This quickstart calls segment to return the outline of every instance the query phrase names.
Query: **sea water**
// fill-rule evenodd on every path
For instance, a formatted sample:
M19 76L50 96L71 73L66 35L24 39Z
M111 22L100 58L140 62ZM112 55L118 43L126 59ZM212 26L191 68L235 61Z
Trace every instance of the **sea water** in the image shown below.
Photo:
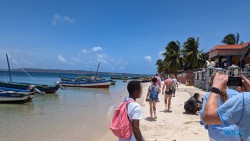
M104 134L106 134L109 129L109 123L115 107L121 101L123 97L127 95L126 88L126 83L117 80L116 86L112 86L108 89L73 88L67 88L64 90L59 89L55 94L47 94L43 96L39 95L35 95L32 101L24 104L0 104L0 141L74 141L97 141L101 139ZM52 84L55 82L60 80L59 75L76 76L72 74L35 73L30 73L33 79L24 73L16 72L12 72L12 79L16 82L27 82L47 84ZM0 72L0 80L10 80L7 72Z

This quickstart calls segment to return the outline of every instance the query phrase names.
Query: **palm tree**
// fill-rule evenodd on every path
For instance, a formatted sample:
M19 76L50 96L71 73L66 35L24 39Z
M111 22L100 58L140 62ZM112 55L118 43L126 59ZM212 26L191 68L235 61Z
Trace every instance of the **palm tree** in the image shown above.
M157 67L157 72L160 74L162 74L164 70L163 61L162 59L158 59L156 63Z
M199 46L199 38L195 39L194 37L190 37L190 39L189 37L185 43L184 41L183 47L184 47L182 51L183 52L184 60L185 65L184 63L185 70L186 69L197 69L201 67L202 67L200 63L198 62L202 60L202 52L198 50Z
M205 52L205 54L202 49L201 54L201 59L199 61L199 66L202 67L207 67L205 65L207 60L209 60L209 52Z
M226 35L221 42L228 45L234 45L239 44L239 42L240 36L238 32L235 34L231 33L231 34ZM242 41L241 42L242 44Z
M176 41L172 41L170 42L169 42L167 46L165 48L166 51L167 52L163 53L164 58L165 56L163 63L163 67L166 73L174 73L176 74L178 70L180 70L182 67L182 60L180 46L180 42L178 41L174 42Z

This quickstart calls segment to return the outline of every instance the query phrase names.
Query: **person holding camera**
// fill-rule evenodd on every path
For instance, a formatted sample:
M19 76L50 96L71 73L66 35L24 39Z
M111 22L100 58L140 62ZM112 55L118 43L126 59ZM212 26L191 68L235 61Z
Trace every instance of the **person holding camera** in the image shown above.
M250 140L250 86L250 81L244 76L242 76L243 82L244 92L237 95L229 99L224 103L220 106L218 106L219 104L219 99L222 94L223 89L227 84L229 77L228 75L216 73L212 86L210 94L207 100L206 104L202 117L205 124L212 125L236 125L239 127L239 131L225 132L226 135L226 133L230 136L234 136L239 135L242 140L246 141Z
M208 92L204 97L202 105L202 109L200 111L201 121L200 123L205 126L205 127L208 131L210 141L222 141L220 140L227 141L241 141L241 139L239 135L231 136L224 133L226 132L230 132L232 131L239 132L239 129L235 124L231 125L210 125L204 124L202 116L203 116L205 105L206 107L207 100L210 95L210 92ZM228 89L226 85L225 84L221 90L221 92L222 92L218 99L218 107L219 107L229 99L239 94L239 92L231 89ZM213 74L210 81L211 85L213 85L215 76L215 74ZM221 74L220 72L219 74Z

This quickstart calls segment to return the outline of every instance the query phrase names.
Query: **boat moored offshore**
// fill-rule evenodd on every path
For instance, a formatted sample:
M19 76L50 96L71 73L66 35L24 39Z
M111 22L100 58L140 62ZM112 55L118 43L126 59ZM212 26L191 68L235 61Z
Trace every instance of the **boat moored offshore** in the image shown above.
M78 87L93 88L109 88L111 84L111 81L105 81L98 80L94 81L77 81L79 82L71 81L64 81L60 82L61 85L65 87Z

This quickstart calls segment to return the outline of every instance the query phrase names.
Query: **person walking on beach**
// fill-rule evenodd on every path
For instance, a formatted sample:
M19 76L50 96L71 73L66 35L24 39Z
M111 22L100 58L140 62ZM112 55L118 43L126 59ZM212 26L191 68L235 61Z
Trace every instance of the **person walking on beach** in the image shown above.
M161 79L159 74L157 72L156 76L157 80L157 84L161 89Z
M173 86L173 75L171 74L169 78L165 80L162 88L162 94L165 94L164 99L166 110L168 112L170 112L171 101L173 92L173 87L170 86Z
M219 107L218 108L220 95L222 94L223 89L227 83L230 76L226 75L217 73L214 78L214 79L211 91L206 103L206 104L202 117L205 124L212 125L217 125L215 124L223 125L236 125L239 127L239 131L229 131L223 132L227 135L230 136L234 136L239 135L243 141L249 141L250 139L250 85L250 81L244 76L242 76L243 82L244 92L237 95L229 99L223 104Z
M127 97L123 100L126 101L130 101L132 100L134 102L129 102L127 105L127 109L128 117L132 126L133 131L132 136L128 139L123 139L119 138L119 141L143 141L142 135L140 129L139 122L142 118L142 111L141 107L136 101L136 99L141 97L142 91L142 87L140 82L138 81L130 81L127 86L128 94L129 92L129 97Z
M206 124L204 125L208 132L210 140L211 141L241 141L241 139L239 135L231 136L225 134L225 132L227 132L234 131L239 132L239 128L234 124L235 125L206 125ZM222 91L221 95L219 95L218 103L218 107L219 107L229 99L237 95L239 95L239 92L235 91L236 90L228 89L225 84L221 90ZM203 118L202 118L207 101L208 97L210 96L210 92L207 92L203 100L202 107L202 109L200 110L201 122L200 122L203 126ZM215 74L213 74L210 81L211 83L211 85L213 85Z
M146 98L146 101L148 101L150 106L150 115L152 119L153 117L153 112L154 114L154 118L157 119L156 110L156 102L159 102L158 96L160 92L161 91L159 86L157 84L157 78L153 77L155 78L152 78L152 84L149 86L148 91Z

